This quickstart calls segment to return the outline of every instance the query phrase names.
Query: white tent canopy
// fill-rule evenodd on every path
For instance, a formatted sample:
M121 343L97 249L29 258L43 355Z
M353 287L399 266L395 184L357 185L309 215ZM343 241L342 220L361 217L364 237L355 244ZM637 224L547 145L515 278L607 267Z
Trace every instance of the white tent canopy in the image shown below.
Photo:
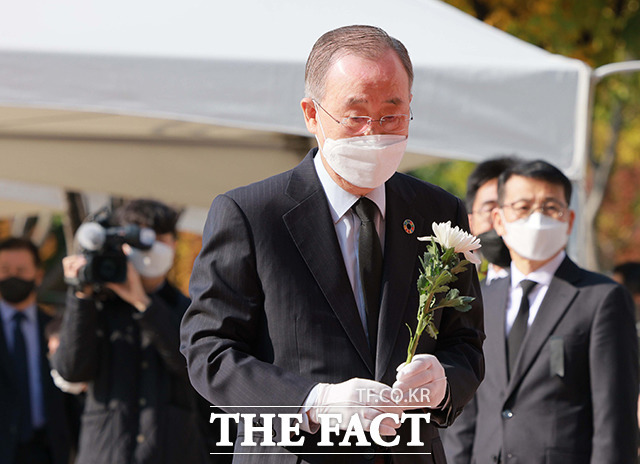
M587 100L590 69L580 61L553 55L495 29L438 0L348 1L302 2L298 0L217 2L155 0L94 2L83 0L20 0L0 17L0 179L35 183L77 190L92 190L125 195L151 195L185 205L206 207L213 195L295 165L306 150L280 134L307 136L299 104L303 94L304 63L313 43L324 32L349 23L378 25L406 44L414 64L413 115L408 148L411 153L477 161L501 154L548 159L575 179L583 173ZM135 117L160 118L189 122L176 137L166 122ZM141 173L138 165L155 168Z

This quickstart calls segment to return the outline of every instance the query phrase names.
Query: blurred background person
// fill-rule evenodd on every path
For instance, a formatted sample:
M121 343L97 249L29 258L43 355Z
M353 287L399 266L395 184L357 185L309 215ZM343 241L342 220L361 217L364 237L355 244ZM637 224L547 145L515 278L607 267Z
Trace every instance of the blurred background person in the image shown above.
M468 213L470 232L481 239L482 248L478 251L487 263L485 282L488 286L493 279L507 276L507 269L511 261L509 251L501 237L496 233L493 227L492 211L498 207L498 178L501 173L516 163L516 159L511 157L501 157L488 160L478 164L467 178L467 188L465 201Z
M82 412L84 408L85 398L85 393L87 389L87 384L83 382L74 383L64 380L55 369L51 369L51 373L54 383L63 393L63 403L69 428L70 438L69 462L75 462L77 454L81 419ZM59 346L59 334L62 320L61 314L57 314L54 318L49 321L45 327L44 334L48 347L48 357L50 361Z
M635 304L636 326L636 331L640 347L640 262L628 261L615 266L612 271L612 279L623 285L631 294ZM640 394L638 400L638 422L639 438L640 436ZM640 462L640 438L637 444L639 444L638 453L639 458L637 462Z
M88 388L81 429L77 462L81 464L120 463L201 463L209 460L196 409L196 395L188 381L185 361L179 351L179 323L190 301L166 280L166 276L173 264L178 214L172 208L154 200L134 200L117 209L107 222L114 226L136 226L153 229L156 237L150 249L144 251L125 244L122 248L128 256L125 282L106 282L102 287L87 282L87 257L83 255L67 256L63 261L65 278L79 283L70 288L60 334L60 343L54 358L54 366L62 378L70 382L88 382Z
M465 200L471 233L479 237L481 241L482 248L477 252L483 259L480 271L480 276L485 275L480 284L483 291L494 280L508 276L508 270L511 260L510 253L503 240L496 232L493 226L492 211L498 207L498 178L500 174L517 163L516 157L498 157L478 163L467 179L467 186ZM440 434L448 460L453 461L457 459L453 454L469 454L468 446L472 443L475 425L475 421L468 421L458 418L451 426L440 431ZM476 414L475 396L465 407L461 416Z
M640 322L640 262L629 261L629 262L620 263L612 269L612 279L621 284L627 288L631 294L636 308L636 320ZM636 326L640 336L640 329L637 321Z
M67 464L69 449L69 433L63 405L63 394L54 386L50 373L50 367L47 355L48 348L44 335L44 328L51 318L37 307L36 290L42 281L43 274L37 248L28 239L10 238L0 242L0 443L0 464L47 464Z

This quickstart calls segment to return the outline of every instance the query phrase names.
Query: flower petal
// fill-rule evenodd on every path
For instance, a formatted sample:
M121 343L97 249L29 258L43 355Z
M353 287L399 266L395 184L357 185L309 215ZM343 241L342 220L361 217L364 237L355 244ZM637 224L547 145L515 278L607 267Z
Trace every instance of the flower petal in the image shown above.
M465 259L476 265L477 265L481 264L481 260L473 253L470 251L464 251L463 254L464 252Z

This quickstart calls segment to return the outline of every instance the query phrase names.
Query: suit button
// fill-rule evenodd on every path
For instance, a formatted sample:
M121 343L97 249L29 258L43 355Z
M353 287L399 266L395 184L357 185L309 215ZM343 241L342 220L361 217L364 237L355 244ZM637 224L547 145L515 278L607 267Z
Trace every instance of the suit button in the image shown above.
M139 405L142 407L146 406L146 399L144 398L140 398L139 401Z
M504 419L508 419L512 418L514 414L513 413L510 409L505 409L507 410L502 411L502 416Z
M145 438L143 434L138 434L136 438L136 441L141 444L142 443L145 441Z

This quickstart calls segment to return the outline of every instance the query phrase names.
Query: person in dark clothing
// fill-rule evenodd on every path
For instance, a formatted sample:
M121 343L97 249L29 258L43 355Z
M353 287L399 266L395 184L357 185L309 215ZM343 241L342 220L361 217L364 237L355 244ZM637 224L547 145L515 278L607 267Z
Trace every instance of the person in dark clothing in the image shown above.
M37 306L36 289L43 277L37 247L27 239L10 238L0 242L0 464L67 464L69 449L68 426L63 406L62 394L54 385L49 373L50 369L43 329L51 317Z
M123 249L128 256L126 282L105 284L106 291L95 292L92 285L70 288L60 334L60 344L53 358L54 367L62 378L69 382L88 382L88 390L82 418L77 463L109 463L206 463L208 458L198 418L195 393L188 381L185 361L179 351L179 323L190 301L166 280L166 276L172 265L176 241L177 212L165 205L152 200L134 200L115 211L112 218L114 225L136 225L153 229L157 236L150 250L142 251L123 244ZM83 255L72 255L62 260L66 279L75 279L87 260Z

